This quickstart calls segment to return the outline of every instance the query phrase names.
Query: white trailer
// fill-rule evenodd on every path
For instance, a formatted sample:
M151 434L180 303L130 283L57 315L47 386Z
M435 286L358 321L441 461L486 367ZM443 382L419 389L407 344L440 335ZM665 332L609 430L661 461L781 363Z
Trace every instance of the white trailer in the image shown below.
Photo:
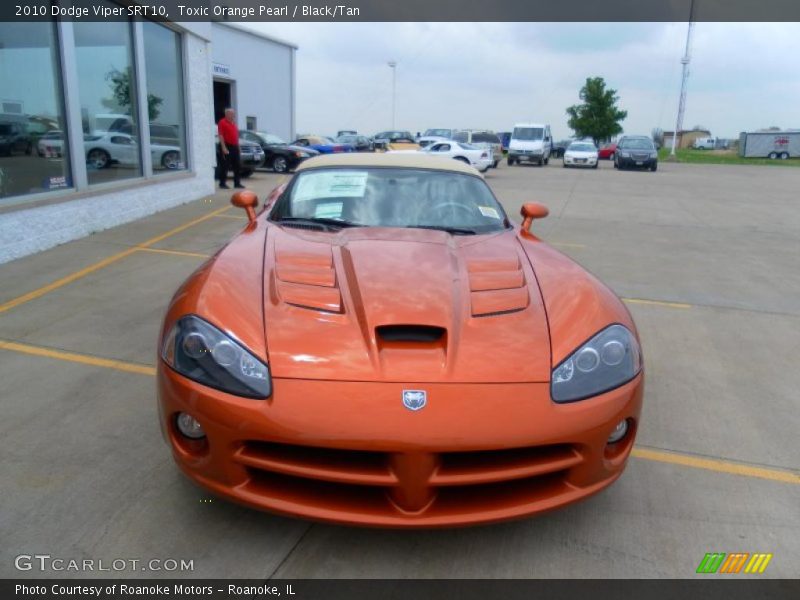
M790 132L741 132L739 140L739 155L743 157L785 159L792 157L800 157L800 130Z

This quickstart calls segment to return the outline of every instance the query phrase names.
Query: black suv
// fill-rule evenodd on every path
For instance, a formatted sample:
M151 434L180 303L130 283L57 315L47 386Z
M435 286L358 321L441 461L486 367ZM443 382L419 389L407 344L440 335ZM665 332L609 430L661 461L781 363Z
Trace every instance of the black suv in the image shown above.
M625 136L618 143L615 154L614 161L614 167L621 170L628 168L657 170L658 162L658 154L652 139L646 136Z

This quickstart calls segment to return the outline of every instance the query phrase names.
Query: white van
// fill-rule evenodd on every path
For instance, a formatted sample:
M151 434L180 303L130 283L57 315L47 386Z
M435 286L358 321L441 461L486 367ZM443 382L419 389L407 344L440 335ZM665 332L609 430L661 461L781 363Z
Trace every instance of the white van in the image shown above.
M508 149L507 162L509 166L523 162L521 161L535 162L539 165L548 164L552 148L552 137L549 125L534 123L519 123L514 126L511 136Z
M693 145L695 149L699 149L712 150L716 148L717 143L717 139L714 137L706 137L704 138L699 138L695 139Z

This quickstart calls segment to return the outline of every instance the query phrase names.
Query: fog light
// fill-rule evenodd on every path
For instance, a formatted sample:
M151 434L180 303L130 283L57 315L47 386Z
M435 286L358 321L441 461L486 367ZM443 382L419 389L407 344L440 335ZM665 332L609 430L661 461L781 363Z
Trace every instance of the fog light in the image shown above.
M182 412L177 415L176 423L178 429L185 437L192 439L200 439L205 437L205 433L201 425L194 417L187 413Z
M609 444L618 442L625 436L628 430L628 423L627 419L620 421L608 439Z

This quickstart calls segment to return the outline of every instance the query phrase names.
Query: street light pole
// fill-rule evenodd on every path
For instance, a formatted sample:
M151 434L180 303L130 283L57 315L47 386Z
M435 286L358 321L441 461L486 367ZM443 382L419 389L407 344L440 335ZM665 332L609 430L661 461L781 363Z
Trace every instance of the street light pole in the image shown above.
M690 11L684 56L681 61L682 65L682 79L678 110L675 129L673 133L670 155L670 157L675 157L676 153L676 145L679 132L682 129L686 103L687 83L689 75L689 66L691 59L691 44L693 28L694 24L693 20L694 16L694 0L692 0L690 7Z
M392 71L392 129L395 129L396 125L396 70L397 62L393 60L389 60L388 65Z

